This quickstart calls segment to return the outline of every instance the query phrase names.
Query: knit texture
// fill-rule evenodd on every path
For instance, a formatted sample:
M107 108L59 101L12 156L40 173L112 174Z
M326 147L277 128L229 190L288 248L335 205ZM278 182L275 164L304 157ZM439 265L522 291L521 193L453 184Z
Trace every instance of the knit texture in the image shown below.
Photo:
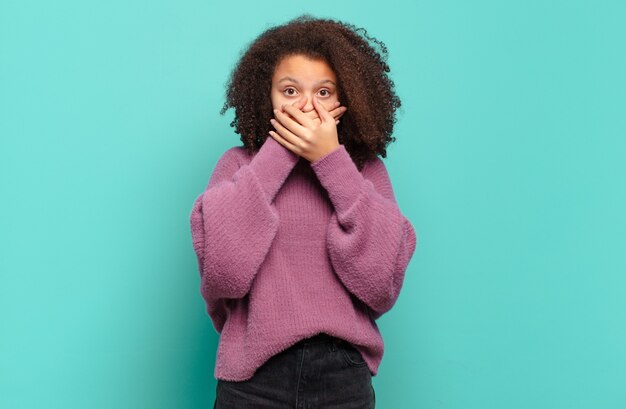
M415 249L417 240L414 228L398 208L385 164L379 157L367 162L360 173L343 144L311 164L268 136L261 148L251 156L242 147L231 147L219 158L204 192L195 199L190 216L191 234L200 274L200 291L215 329L220 335L214 374L215 379L238 381L250 379L258 368L271 357L303 339L322 332L341 338L353 344L362 354L372 375L376 376L384 351L384 343L375 320L393 307L402 286L406 269Z

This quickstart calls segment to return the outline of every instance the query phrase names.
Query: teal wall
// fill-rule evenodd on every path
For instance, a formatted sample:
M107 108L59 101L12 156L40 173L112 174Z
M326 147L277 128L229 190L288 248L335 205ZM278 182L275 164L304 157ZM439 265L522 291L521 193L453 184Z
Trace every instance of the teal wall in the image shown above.
M1 1L0 8L0 408L211 408L214 394L213 366L218 338L204 309L188 218L193 200L202 191L220 154L240 141L229 125L233 113L220 117L224 83L242 48L264 29L304 12L350 21L387 43L394 80L403 105L386 162L401 209L415 226L419 239L397 306L379 320L387 351L374 382L379 408L520 409L626 408L626 54L624 50L626 6L619 1L455 1L409 2L317 1L231 2L181 1Z

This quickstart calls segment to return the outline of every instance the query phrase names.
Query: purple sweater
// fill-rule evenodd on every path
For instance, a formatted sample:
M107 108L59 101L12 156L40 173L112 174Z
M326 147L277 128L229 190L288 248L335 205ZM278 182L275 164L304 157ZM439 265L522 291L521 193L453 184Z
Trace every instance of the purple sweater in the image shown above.
M398 208L386 168L381 159L369 160L360 173L343 145L312 163L288 150L268 136L261 148L251 156L242 147L231 147L219 159L204 192L195 200L190 217L192 240L201 278L200 291L216 331L220 334L214 375L216 379L239 381L250 379L258 368L271 357L304 338L323 332L349 341L360 351L372 375L376 375L383 355L384 344L375 320L394 306L403 283L405 271L416 247L416 231Z

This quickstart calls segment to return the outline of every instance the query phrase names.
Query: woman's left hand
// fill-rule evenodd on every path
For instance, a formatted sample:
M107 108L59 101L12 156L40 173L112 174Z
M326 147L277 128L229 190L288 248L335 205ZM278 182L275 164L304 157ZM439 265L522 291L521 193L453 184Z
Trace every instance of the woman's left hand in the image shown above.
M319 124L304 113L293 106L286 104L281 108L286 112L274 109L275 119L270 120L276 131L269 132L272 137L282 145L294 153L306 159L310 162L314 162L334 150L339 146L337 129L335 119L326 109L318 99L314 96L313 105L322 121Z

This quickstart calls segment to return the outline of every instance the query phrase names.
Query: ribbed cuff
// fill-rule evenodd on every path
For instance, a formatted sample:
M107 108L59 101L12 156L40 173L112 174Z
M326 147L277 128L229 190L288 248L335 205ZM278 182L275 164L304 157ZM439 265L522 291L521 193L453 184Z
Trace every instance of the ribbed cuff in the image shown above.
M269 135L266 140L259 150L252 159L249 165L251 169L266 192L270 201L271 202L295 165L300 157L284 147Z
M336 211L340 213L344 213L357 201L362 189L364 179L343 144L340 144L337 148L316 161L311 162L311 167L316 174L321 184L325 187L334 206Z

